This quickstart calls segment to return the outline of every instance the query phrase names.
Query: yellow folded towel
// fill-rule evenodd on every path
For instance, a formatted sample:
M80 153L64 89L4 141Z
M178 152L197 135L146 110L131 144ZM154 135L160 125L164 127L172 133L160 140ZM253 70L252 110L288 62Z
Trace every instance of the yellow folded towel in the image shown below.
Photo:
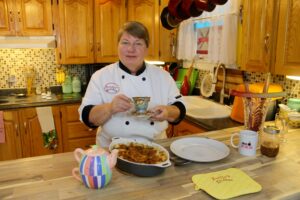
M195 190L199 190L201 189L205 191L212 196L217 199L227 199L246 194L258 192L262 189L261 185L254 181L254 180L241 170L236 168L231 168L224 170L210 173L193 175L192 180L195 185Z

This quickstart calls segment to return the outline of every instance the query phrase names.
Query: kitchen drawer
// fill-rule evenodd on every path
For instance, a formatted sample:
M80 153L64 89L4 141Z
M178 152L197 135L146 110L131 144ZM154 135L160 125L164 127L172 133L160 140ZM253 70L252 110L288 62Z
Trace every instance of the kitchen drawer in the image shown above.
M95 137L97 130L98 129L92 129L84 125L82 122L78 121L76 122L71 122L67 123L68 137L69 139L73 138L88 137L93 136Z
M87 138L73 139L68 141L68 149L64 149L65 152L69 151L73 151L77 148L87 149L90 148L91 145L95 145L96 138L94 137L89 137Z
M79 116L78 109L80 105L78 104L73 104L69 105L63 106L64 110L64 114L63 112L66 122L75 122L79 121Z

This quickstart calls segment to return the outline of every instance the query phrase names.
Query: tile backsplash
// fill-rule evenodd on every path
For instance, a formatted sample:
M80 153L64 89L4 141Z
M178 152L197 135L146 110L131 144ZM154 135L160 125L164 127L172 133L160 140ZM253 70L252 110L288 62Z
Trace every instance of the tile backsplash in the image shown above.
M41 87L45 87L57 85L55 71L56 73L56 68L61 67L63 68L66 74L75 75L79 76L82 82L85 82L85 65L62 65L56 64L55 55L55 49L0 49L0 71L1 69L0 78L0 88L22 88L26 87L25 77L26 73L26 68L30 66L34 68L36 73L35 78L35 85L40 85ZM15 76L15 80L14 84L9 84L9 80L11 76Z
M61 67L64 69L65 73L69 74L73 76L76 75L80 77L82 83L86 83L86 73L85 69L89 65L62 65L56 64L55 55L55 49L0 49L0 88L22 88L26 87L25 77L26 67L31 66L35 68L36 73L35 84L39 84L41 87L45 87L57 85L55 73L56 72L56 68ZM282 75L272 75L272 83L277 83L281 85L288 95L287 97L300 98L300 81L291 80L287 79ZM266 75L262 73L250 72L246 72L244 79L251 83L262 82L265 80ZM9 79L11 74L15 74L16 82L12 85L9 84ZM199 87L201 79L205 71L200 70L199 78L196 83L196 87Z

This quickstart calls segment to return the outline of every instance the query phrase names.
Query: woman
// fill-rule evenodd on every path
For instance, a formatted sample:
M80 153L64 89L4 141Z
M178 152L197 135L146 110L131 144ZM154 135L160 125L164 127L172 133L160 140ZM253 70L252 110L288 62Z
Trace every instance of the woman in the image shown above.
M138 22L127 22L120 30L118 36L118 50L119 62L111 64L95 72L92 76L81 104L79 111L81 120L89 127L100 127L97 136L96 143L103 147L109 146L112 137L121 137L144 138L151 140L166 137L165 131L168 127L168 123L177 124L184 118L186 110L180 94L175 82L167 72L153 65L145 63L144 59L147 55L149 42L149 36L148 31L144 25ZM151 114L149 119L141 119L131 113L133 106L131 98L138 96L147 96L151 97L149 104L148 109Z

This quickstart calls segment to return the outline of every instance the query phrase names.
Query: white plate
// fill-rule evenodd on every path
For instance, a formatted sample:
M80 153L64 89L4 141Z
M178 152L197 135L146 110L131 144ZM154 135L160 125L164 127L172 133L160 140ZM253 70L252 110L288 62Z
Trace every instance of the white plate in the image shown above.
M204 138L198 137L188 137L190 138L185 138L179 139L171 143L170 148L170 149L176 156L189 160L197 162L211 162L219 160L224 158L228 156L230 152L230 150L224 143L211 139Z

